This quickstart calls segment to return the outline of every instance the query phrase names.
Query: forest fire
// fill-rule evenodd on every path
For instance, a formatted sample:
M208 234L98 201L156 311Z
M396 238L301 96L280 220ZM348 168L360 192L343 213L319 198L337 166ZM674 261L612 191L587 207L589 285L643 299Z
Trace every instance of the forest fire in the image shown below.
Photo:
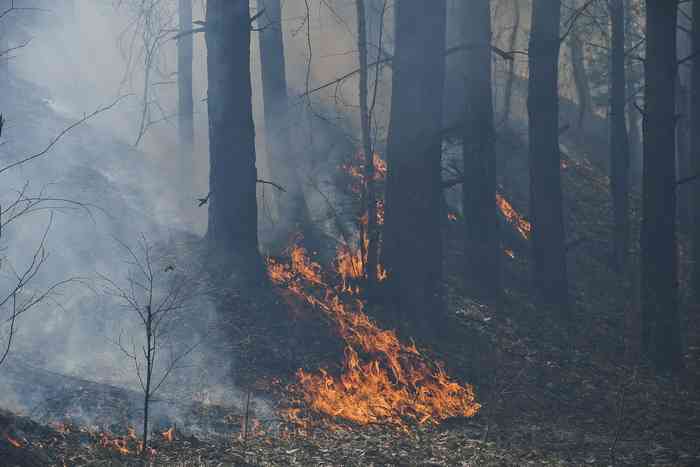
M343 297L346 286L344 281L337 287L333 287L324 280L320 265L310 260L303 248L295 245L290 250L291 263L287 264L268 259L268 272L274 283L291 291L300 299L320 310L332 319L339 334L346 344L342 375L337 377L322 369L317 373L310 373L300 369L297 373L298 384L294 386L308 407L317 412L347 420L361 425L382 423L405 428L411 423L436 424L450 417L472 417L481 407L475 400L473 388L453 381L440 366L429 362L413 344L402 344L394 331L380 329L363 311L363 302L355 296ZM289 415L296 418L297 411L291 411ZM342 271L335 271L342 277ZM338 265L346 264L339 260Z
M497 205L503 215L518 231L523 238L527 240L530 236L532 228L530 223L522 217L502 195L496 194Z

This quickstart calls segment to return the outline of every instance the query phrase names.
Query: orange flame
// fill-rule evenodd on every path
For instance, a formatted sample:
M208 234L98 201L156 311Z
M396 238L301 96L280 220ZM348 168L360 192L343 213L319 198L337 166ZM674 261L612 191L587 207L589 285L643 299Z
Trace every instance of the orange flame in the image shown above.
M363 311L363 302L355 297L343 302L340 294L348 291L346 279L358 264L352 258L338 253L337 272L344 281L336 288L329 286L322 278L320 266L309 259L304 249L294 245L290 251L291 262L287 265L268 259L268 270L272 281L292 292L296 297L320 310L332 319L346 346L342 373L338 378L321 369L318 375L298 370L296 388L306 405L315 411L361 424L384 423L405 428L409 422L436 424L445 419L457 416L472 417L479 409L472 387L452 381L441 367L432 363L418 351L414 344L403 344L394 331L380 329ZM298 411L290 411L289 418L298 420ZM342 267L353 268L343 273Z
M8 442L14 447L20 449L18 448L23 448L23 447L22 443L18 440L14 438L7 434L6 433L5 437Z
M161 434L163 438L166 442L172 442L174 438L174 427L171 427L171 428L161 433Z
M524 239L529 239L532 229L531 224L522 217L502 195L496 193L496 199L497 205L508 222L514 225Z

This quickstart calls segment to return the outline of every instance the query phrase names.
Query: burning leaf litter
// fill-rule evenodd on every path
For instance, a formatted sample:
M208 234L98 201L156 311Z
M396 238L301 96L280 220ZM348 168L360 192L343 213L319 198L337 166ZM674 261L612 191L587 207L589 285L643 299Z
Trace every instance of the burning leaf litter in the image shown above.
M365 314L363 302L357 296L344 293L347 284L343 279L338 287L332 287L325 279L321 266L310 259L303 247L295 245L289 251L289 264L268 259L268 271L273 283L290 291L301 300L321 311L332 320L345 345L345 352L342 375L336 377L324 369L312 373L299 369L297 373L297 383L290 388L301 397L306 406L316 412L339 418L362 425L373 424L385 424L405 428L412 424L438 424L450 417L473 417L480 409L471 386L458 383L451 379L440 365L431 362L419 352L415 345L402 343L394 331L381 329ZM345 273L337 268L344 263L340 253L336 262L336 274L343 278ZM299 421L299 410L292 410L286 415L294 421Z

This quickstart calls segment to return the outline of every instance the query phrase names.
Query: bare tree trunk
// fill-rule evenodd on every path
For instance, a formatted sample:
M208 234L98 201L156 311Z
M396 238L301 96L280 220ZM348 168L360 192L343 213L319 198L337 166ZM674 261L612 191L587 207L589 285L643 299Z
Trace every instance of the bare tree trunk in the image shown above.
M395 4L396 45L393 63L391 110L387 151L388 167L383 255L383 263L388 273L388 297L390 308L405 318L414 318L413 322L429 326L434 329L435 319L442 309L442 271L441 204L442 100L444 88L446 6L444 0L426 2L401 1Z
M690 86L691 94L690 110L691 118L690 124L691 146L691 165L693 174L700 174L700 56L695 56L692 61ZM693 210L692 253L691 287L695 304L700 302L700 181L697 180L691 183L694 208ZM693 0L692 7L692 51L700 51L700 0Z
M562 197L559 142L558 63L560 44L559 40L561 9L560 0L534 0L533 4L529 50L528 106L529 124L530 186L530 211L532 223L533 276L535 288L543 301L558 307L564 320L568 319L568 289Z
M569 36L568 45L571 57L572 70L579 108L579 112L577 125L579 129L583 129L587 117L592 111L592 102L589 81L585 63L583 44L576 25L574 25ZM576 8L582 7L582 0L577 0L573 3Z
M505 84L503 118L503 124L509 125L511 114L513 87L516 70L516 61L511 59L508 63L508 73L507 80ZM511 7L513 11L513 17L514 19L512 29L509 38L509 51L514 51L517 44L518 34L520 29L521 15L519 0L512 0Z
M629 217L629 145L625 114L626 100L625 45L625 34L624 7L623 0L612 0L609 5L612 25L611 89L610 136L610 172L614 219L614 263L619 272L626 270L630 236Z
M194 130L194 124L193 115L194 111L193 96L193 34L186 34L178 37L178 124L179 146L179 178L180 190L184 192L181 201L183 209L188 207L187 200L190 199L190 204L194 204L194 198L191 194L192 186L192 176L194 168L193 158ZM182 33L192 28L192 0L179 0L179 28Z
M690 103L689 84L690 76L688 64L679 67L676 78L676 165L676 174L677 180L691 175L690 159L689 108ZM682 232L689 233L691 229L691 207L692 187L686 183L677 188L677 205L678 227ZM678 16L679 24L677 30L677 57L679 61L693 53L688 32L693 26L690 21L685 21L686 15L690 16L690 11L686 9L684 4L679 4L679 12L684 12Z
M496 163L494 143L494 116L492 94L491 29L491 16L489 0L476 0L460 3L459 13L462 20L461 35L463 44L475 45L464 52L463 68L466 96L462 131L463 145L463 157L465 180L462 188L465 225L464 245L465 249L465 283L469 292L480 299L488 301L496 300L500 293L500 260L501 256L496 201Z
M377 280L378 250L377 205L375 189L373 151L371 139L371 117L368 102L368 73L366 15L364 0L356 0L356 4L358 31L358 45L360 68L359 91L362 145L365 158L365 184L363 196L364 200L363 209L366 205L368 218L366 232L367 244L365 272L368 285L368 292L371 294ZM364 239L361 239L362 245L364 245Z
M682 365L677 294L677 262L675 217L676 209L675 163L675 110L677 1L647 0L645 82L644 154L641 241L642 340L642 349L660 371L674 371L680 369Z
M302 177L299 172L301 157L294 151L290 132L289 105L285 65L284 44L282 28L282 13L280 0L258 0L258 11L264 11L262 28L259 32L261 70L265 126L265 141L273 178L284 186L287 191L279 196L279 225L276 229L282 244L285 248L293 236L301 232L308 251L316 251L315 238L304 194Z
M209 0L207 7L207 29L206 34L208 73L208 101L210 152L210 181L209 214L207 238L214 252L225 254L212 255L213 260L220 260L224 274L236 271L244 275L246 279L257 280L262 274L262 263L258 248L256 186L257 175L255 163L256 159L252 110L250 66L250 16L248 0Z

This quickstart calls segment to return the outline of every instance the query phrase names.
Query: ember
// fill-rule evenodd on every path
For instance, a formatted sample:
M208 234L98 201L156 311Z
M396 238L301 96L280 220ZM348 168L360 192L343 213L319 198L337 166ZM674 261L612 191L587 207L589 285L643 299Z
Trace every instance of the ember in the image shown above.
M322 369L316 375L300 369L297 373L298 383L292 389L299 392L306 405L315 411L361 424L384 423L406 428L410 422L436 424L448 418L459 416L470 417L476 414L480 406L475 400L473 388L453 381L440 366L432 363L423 356L414 345L401 343L394 331L380 329L363 311L363 302L353 295L345 300L342 296L347 290L345 280L335 289L323 279L320 265L310 260L302 246L293 246L290 250L291 261L287 265L268 258L268 272L274 283L290 291L300 299L320 310L332 319L346 345L342 375L336 377ZM288 415L294 420L299 411L292 411ZM340 267L345 263L339 259L336 264ZM345 273L336 270L342 278Z

